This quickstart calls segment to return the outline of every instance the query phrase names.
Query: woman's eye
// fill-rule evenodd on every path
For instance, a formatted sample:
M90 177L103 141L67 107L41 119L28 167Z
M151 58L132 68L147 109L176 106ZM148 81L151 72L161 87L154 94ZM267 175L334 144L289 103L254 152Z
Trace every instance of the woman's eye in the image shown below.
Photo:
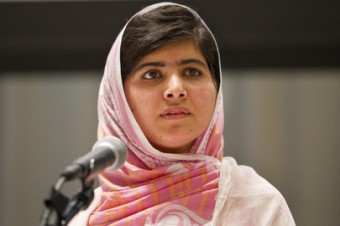
M145 73L143 77L145 79L152 79L159 78L160 76L160 72L158 71L150 71L146 73Z
M185 71L185 75L188 76L196 77L202 75L201 71L198 70L194 68L190 68L186 70Z

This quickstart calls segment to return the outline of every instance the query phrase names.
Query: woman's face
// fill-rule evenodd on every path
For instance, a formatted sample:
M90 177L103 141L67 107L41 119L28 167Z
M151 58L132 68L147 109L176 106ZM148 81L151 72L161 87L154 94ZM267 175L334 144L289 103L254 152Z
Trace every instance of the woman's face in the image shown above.
M214 111L217 93L216 87L206 61L201 52L194 41L189 40L166 44L143 58L138 62L135 68L128 76L124 83L124 89L126 97L132 112L146 137L153 146L160 151L170 153L179 153L188 152L196 138L207 128L210 122Z

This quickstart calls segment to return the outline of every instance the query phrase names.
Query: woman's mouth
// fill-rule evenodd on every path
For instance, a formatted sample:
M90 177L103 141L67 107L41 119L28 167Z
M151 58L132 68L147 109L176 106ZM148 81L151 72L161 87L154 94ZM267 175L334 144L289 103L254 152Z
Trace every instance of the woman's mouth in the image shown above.
M185 117L191 114L190 113L186 108L179 107L181 108L169 108L165 110L165 111L160 114L161 117L167 119L180 119Z

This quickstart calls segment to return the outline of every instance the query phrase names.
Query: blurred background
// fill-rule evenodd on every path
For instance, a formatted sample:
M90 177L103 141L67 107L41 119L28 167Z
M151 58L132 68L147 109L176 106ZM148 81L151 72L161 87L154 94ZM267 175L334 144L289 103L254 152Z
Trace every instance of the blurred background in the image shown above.
M249 165L274 185L284 195L298 225L318 226L322 225L335 226L340 225L339 212L339 178L340 112L340 0L283 1L247 0L232 1L228 0L192 0L178 2L191 6L202 16L215 35L220 47L223 71L223 84L225 103L225 155L232 156L241 164ZM130 16L143 7L157 1L116 1L16 0L8 1L0 0L0 219L0 225L20 226L25 225L38 225L43 208L43 201L65 167L78 157L90 151L96 139L97 116L96 111L97 93L107 54L118 33Z

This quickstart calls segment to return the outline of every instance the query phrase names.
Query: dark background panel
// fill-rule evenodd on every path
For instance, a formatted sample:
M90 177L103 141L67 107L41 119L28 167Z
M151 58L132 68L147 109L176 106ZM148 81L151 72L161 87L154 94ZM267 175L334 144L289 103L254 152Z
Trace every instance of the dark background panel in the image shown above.
M225 0L208 1L203 0L177 1L191 6L203 17L217 38L220 48L223 66L231 68L306 67L340 67L340 1L334 0L313 0L305 1L287 0L283 1L275 0L271 1L261 0L241 0L237 1ZM0 71L46 70L102 70L107 54L116 36L130 16L143 7L156 1L0 1Z

